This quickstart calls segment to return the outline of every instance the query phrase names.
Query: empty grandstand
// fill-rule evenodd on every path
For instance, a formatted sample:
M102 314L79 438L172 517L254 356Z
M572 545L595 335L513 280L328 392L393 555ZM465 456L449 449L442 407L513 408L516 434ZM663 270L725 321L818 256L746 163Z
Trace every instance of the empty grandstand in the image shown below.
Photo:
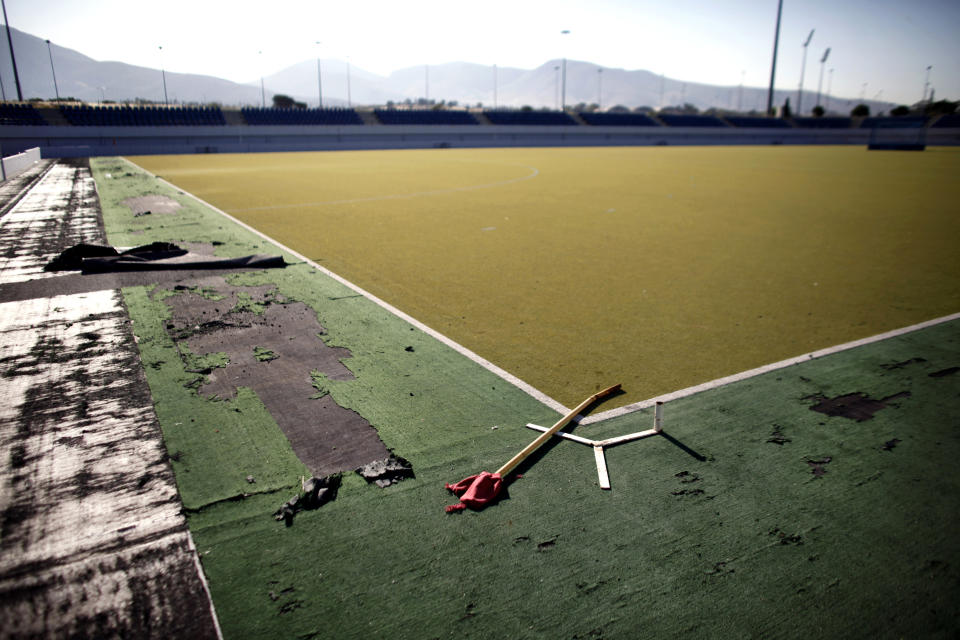
M245 107L241 111L247 124L254 125L362 125L363 121L355 110L350 108L294 109L266 108L257 108Z
M853 126L853 120L848 117L795 117L793 120L795 125L802 128L817 129L845 129Z
M921 116L910 116L906 117L868 117L863 120L860 126L864 128L918 129L923 127L927 124L925 118Z
M421 109L406 110L389 109L375 109L374 112L378 120L385 125L478 125L478 121L469 113L464 111Z
M48 124L40 114L33 106L28 104L6 103L0 103L0 125L24 125L31 126Z
M567 113L555 111L521 111L489 110L482 113L493 125L522 125L545 126L560 126L577 125L576 121Z
M659 117L667 126L678 127L725 127L727 125L717 117L704 115L680 114L660 114Z
M589 125L596 126L662 126L652 118L646 115L638 113L615 113L593 112L580 112L579 115L581 119Z
M786 120L778 118L774 118L747 116L726 116L725 119L731 124L736 127L763 128L790 128L791 125Z
M219 108L207 107L106 106L74 105L63 105L60 110L67 122L74 126L179 126L224 125L225 121Z
M930 126L938 128L960 128L960 114L950 114L941 116Z

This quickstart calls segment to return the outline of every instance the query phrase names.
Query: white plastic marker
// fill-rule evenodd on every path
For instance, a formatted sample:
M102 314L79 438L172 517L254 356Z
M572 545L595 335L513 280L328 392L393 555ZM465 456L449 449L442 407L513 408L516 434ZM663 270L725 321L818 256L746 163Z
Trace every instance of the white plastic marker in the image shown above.
M663 409L663 402L657 402L655 406L654 419L654 428L652 429L602 440L593 440L558 430L554 435L593 447L594 451L600 489L611 489L605 457L605 448L635 440L661 434L663 419L662 415ZM527 427L536 430L546 432L548 428L528 423Z

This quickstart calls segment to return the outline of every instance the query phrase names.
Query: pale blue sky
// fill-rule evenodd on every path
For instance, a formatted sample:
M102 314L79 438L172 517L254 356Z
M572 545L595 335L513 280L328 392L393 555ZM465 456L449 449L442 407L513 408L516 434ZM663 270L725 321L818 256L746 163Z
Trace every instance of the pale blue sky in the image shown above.
M115 60L174 71L211 74L243 83L320 54L324 59L349 59L353 65L383 75L401 67L459 61L534 69L551 58L568 57L617 68L645 69L684 81L729 85L764 86L768 85L777 0L488 0L470 3L447 0L290 1L271 3L260 0L5 0L11 26L100 60ZM832 92L834 96L875 98L909 104L922 98L926 67L931 64L930 83L940 98L960 99L960 0L784 0L776 87L795 90L799 82L803 41L811 29L816 29L808 54L804 87L816 91L824 49L833 49L825 66L824 92L833 67Z

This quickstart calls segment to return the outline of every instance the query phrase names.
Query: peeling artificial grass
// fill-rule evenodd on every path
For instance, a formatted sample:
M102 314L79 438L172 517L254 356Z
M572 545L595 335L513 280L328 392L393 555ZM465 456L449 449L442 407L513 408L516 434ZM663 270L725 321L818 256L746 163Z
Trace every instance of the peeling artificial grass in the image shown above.
M291 528L273 520L271 513L298 490L302 467L278 443L282 435L255 397L241 389L244 406L204 400L183 385L191 381L163 329L164 307L139 286L124 291L167 442L185 503L190 500L189 520L225 637L445 638L830 637L950 636L960 611L960 550L952 534L960 507L958 408L960 375L946 372L960 364L960 323L953 322L670 403L665 408L664 435L607 449L612 491L598 489L593 452L580 444L554 440L508 489L508 498L481 512L446 515L442 506L455 501L441 485L504 462L535 436L524 422L550 423L553 413L423 334L301 264L283 270L239 274L228 279L235 285L277 284L279 293L315 308L329 344L352 350L345 362L356 380L318 380L322 390L371 421L388 447L411 462L417 476L383 490L346 473L337 500L315 511L301 512ZM234 250L252 242L234 229L217 235L222 218L199 214L149 231L149 240L181 241L193 231L212 240L232 238L217 250ZM817 401L856 393L886 399L910 391L862 422L812 411ZM597 439L648 429L653 416L646 411L576 429ZM246 469L266 453L262 464L279 472L274 482L245 484ZM238 488L266 492L234 500ZM118 210L106 226L129 224Z

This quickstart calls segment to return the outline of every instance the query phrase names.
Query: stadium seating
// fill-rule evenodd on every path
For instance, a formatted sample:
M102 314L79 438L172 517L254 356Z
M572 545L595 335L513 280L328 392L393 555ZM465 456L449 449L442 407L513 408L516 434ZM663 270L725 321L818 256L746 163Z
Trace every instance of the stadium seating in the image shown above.
M667 126L676 127L723 127L728 126L719 119L713 116L684 114L658 114L658 116Z
M906 117L871 117L865 118L861 124L861 128L896 128L911 129L924 127L926 123L925 118L921 116L908 116Z
M2 103L0 106L0 125L16 125L39 126L47 125L48 123L33 106L28 104Z
M219 108L203 107L167 107L145 106L108 106L66 105L59 108L68 123L75 126L178 126L225 125L222 113Z
M562 126L577 125L577 122L566 113L555 111L520 111L492 110L483 112L485 117L494 125L513 125Z
M379 121L385 125L478 125L478 121L469 113L465 111L431 110L425 109L404 110L388 109L375 109L374 113Z
M363 121L354 109L344 108L300 109L258 108L246 107L240 110L248 125L362 125Z
M654 120L647 115L636 113L614 113L592 112L581 112L578 114L588 125L597 126L661 126Z
M939 128L960 128L960 114L947 114L949 115L944 115L934 122L932 127Z
M791 128L789 123L785 120L777 118L742 116L727 116L726 120L736 127L765 128Z
M842 129L852 127L852 119L848 117L794 117L794 125L802 128L823 129Z

